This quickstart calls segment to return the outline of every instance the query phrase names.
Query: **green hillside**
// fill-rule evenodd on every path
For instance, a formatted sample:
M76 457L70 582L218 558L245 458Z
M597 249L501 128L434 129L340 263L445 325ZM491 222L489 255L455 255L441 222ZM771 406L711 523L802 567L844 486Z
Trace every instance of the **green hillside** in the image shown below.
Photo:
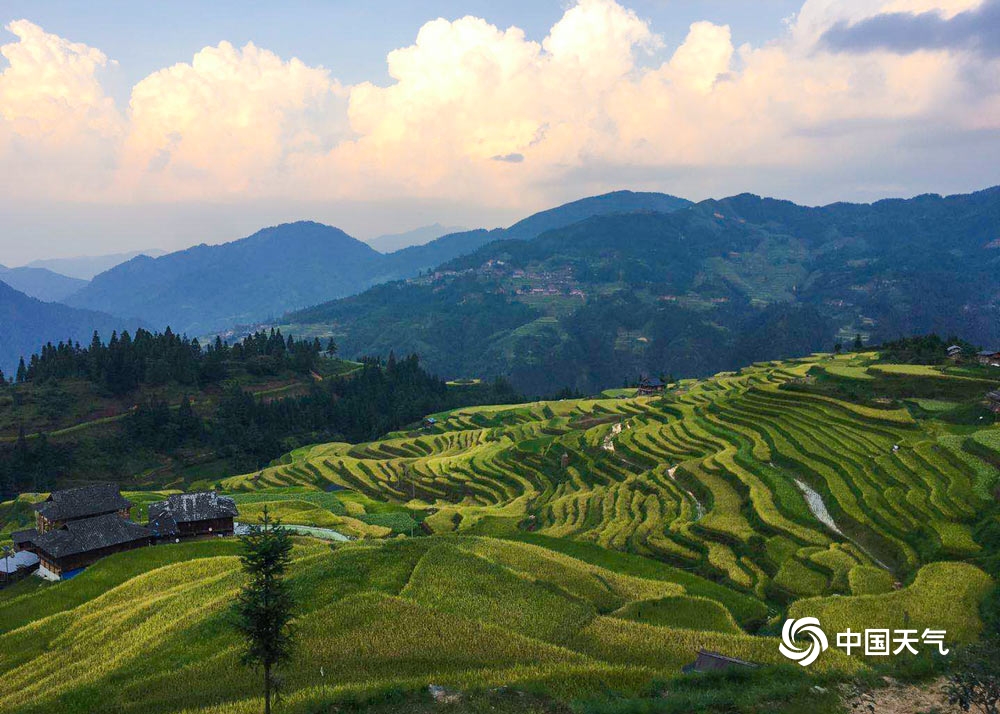
M306 484L322 490L332 484L435 511L425 522L436 533L530 534L583 541L680 565L760 598L778 601L830 592L847 592L851 569L880 564L903 582L925 562L945 558L971 558L981 551L973 531L998 484L995 466L981 459L997 428L972 433L916 406L911 400L945 394L975 406L999 377L976 378L931 367L874 363L871 355L762 364L702 381L681 381L663 397L588 399L460 409L438 415L435 425L417 432L400 432L367 444L326 444L295 452L280 465L222 482L229 491ZM824 526L810 501L821 501L834 526ZM846 366L865 374L863 379L842 376Z
M281 320L286 333L334 337L347 355L418 352L432 371L447 378L507 376L523 393L550 394L553 384L589 393L648 375L673 374L704 376L759 361L830 349L859 335L869 344L925 332L957 333L986 348L1000 346L1000 253L994 240L1000 229L1000 188L965 195L808 207L747 194L702 202L670 212L638 212L598 216L552 229L526 240L498 240L407 282L378 286L361 294L292 313Z
M431 684L469 693L503 687L536 692L544 702L501 711L566 711L557 704L669 692L679 711L837 711L835 702L812 689L887 665L830 648L808 672L786 663L773 636L785 616L817 615L830 629L874 627L946 628L951 645L977 639L984 625L979 610L997 575L1000 432L980 402L1000 375L981 369L888 365L869 353L758 364L736 372L672 384L663 396L580 399L461 408L435 414L422 428L363 443L330 443L298 448L273 466L218 482L250 520L266 505L288 524L330 528L355 538L344 544L297 537L290 577L300 605L296 626L300 639L293 663L284 670L283 712L326 712L345 703L375 701L388 712L420 711L420 694ZM111 556L65 584L45 585L31 579L0 593L0 711L241 713L259 710L254 675L238 665L237 639L224 614L241 580L234 541L209 541L157 547ZM688 691L702 680L680 677L701 647L767 665L744 681L704 680L712 695ZM25 518L27 497L0 505L0 531ZM725 702L727 696L742 696L741 709ZM769 703L746 704L752 694Z

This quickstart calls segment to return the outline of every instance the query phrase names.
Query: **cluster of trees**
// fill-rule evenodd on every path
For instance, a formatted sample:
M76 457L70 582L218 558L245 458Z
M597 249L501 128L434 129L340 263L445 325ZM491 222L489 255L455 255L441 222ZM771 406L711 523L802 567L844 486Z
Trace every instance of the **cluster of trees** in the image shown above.
M139 328L133 337L128 332L114 333L105 345L96 331L89 346L85 347L71 341L47 344L27 362L21 358L15 378L15 382L44 382L75 378L100 384L116 395L126 394L142 385L159 385L171 382L198 387L225 379L236 365L255 375L275 374L287 370L304 373L313 369L317 359L324 350L318 339L297 342L291 335L286 339L279 330L260 331L231 346L217 337L214 343L203 349L198 340L175 334L168 327L164 333L153 333ZM337 351L332 339L324 349L331 356Z
M0 449L0 501L5 495L23 491L37 492L50 490L54 485L65 455L61 449L51 444L44 434L28 440L22 428L15 443Z
M235 384L228 385L219 398L206 399L203 392L174 406L157 399L140 404L122 421L120 430L92 439L50 441L43 435L21 436L15 444L0 445L0 496L19 492L48 490L64 479L95 472L125 479L139 468L143 458L159 461L164 454L184 459L189 452L208 453L228 461L232 473L258 469L286 452L304 444L328 441L366 441L415 422L427 414L472 404L513 403L524 399L504 380L453 388L423 369L416 355L397 360L391 355L388 360L365 358L360 369L346 376L314 382L306 395L267 401L255 397Z
M363 441L373 439L420 419L423 415L470 403L496 403L514 401L521 399L505 380L497 380L489 385L457 390L448 388L445 382L423 370L416 355L398 360L392 354L386 362L372 357L364 359L361 369L348 376L315 383L307 395L263 402L234 384L226 390L212 414L200 417L187 399L176 410L161 402L143 405L132 412L126 421L125 434L135 445L165 451L185 446L212 447L219 457L230 459L237 471L258 468L300 444L324 441Z
M882 361L897 363L931 365L944 364L948 358L948 347L954 345L961 347L963 355L970 357L976 354L977 348L970 343L954 335L943 340L939 335L931 333L927 335L902 338L882 344L879 348Z

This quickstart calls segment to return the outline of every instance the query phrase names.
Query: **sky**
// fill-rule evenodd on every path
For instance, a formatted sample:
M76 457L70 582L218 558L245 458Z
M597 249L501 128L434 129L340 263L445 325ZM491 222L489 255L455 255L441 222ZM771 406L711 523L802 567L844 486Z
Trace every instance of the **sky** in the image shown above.
M0 264L17 265L34 259L152 248L174 249L241 238L266 225L304 218L334 224L363 239L434 223L495 227L565 201L617 189L663 191L695 200L749 191L810 204L969 191L1000 183L1000 0L635 0L368 2L301 0L282 3L176 0L170 3L4 0L0 13Z

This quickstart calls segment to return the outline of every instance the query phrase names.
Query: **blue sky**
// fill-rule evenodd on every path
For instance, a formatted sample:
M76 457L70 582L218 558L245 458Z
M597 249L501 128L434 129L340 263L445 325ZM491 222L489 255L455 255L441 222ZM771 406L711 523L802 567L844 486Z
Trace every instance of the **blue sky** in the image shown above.
M617 189L661 191L697 200L748 191L811 204L969 191L1000 183L1000 50L986 29L1000 16L1000 0L621 0L389 2L89 2L6 0L0 8L0 200L0 264L15 265L37 258L160 247L167 250L236 239L266 225L303 218L331 223L362 239L431 224L495 227L569 200Z

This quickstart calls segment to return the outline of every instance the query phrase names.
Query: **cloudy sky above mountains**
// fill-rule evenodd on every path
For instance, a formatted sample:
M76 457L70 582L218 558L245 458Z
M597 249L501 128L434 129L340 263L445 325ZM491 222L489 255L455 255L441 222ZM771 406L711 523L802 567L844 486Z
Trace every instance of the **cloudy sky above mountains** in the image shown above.
M16 264L32 258L230 240L268 223L307 218L333 223L362 238L434 222L498 226L555 203L618 188L663 191L694 199L750 191L810 203L968 191L1000 182L1000 0L637 1L513 2L494 12L485 2L367 3L290 2L282 12L221 2L209 15L192 1L141 13L125 3L95 2L84 13L68 4L11 1L0 10L0 263Z

